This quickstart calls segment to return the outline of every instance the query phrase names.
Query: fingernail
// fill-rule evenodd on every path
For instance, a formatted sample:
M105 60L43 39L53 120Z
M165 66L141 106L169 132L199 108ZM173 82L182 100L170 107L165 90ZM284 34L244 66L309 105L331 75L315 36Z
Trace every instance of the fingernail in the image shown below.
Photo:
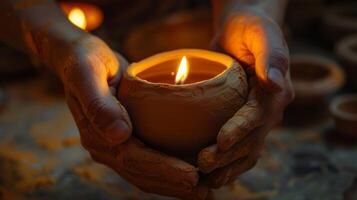
M116 144L124 142L129 136L130 135L129 131L129 127L125 121L121 120L116 120L105 130L104 135L104 136L109 142L116 143Z
M272 84L273 89L278 92L282 90L284 82L284 78L283 75L279 69L273 67L269 69L268 74L268 78L269 80Z

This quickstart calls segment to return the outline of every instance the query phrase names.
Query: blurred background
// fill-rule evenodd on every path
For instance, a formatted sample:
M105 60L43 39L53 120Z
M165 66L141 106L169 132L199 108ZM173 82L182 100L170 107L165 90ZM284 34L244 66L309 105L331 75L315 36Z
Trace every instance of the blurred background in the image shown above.
M230 185L215 191L216 199L241 199L332 200L357 200L357 2L353 0L290 0L283 30L291 52L291 72L296 98L286 111L283 123L269 134L266 147L257 165ZM89 156L80 146L78 131L64 101L61 83L36 61L4 44L0 44L0 199L167 199L167 198L146 194L133 187L107 168L93 162ZM161 51L183 48L198 48L209 49L212 36L211 18L209 1L136 0L134 4L127 0L114 1L104 0L88 0L84 2L78 1L59 1L60 5L70 20L103 39L115 50L123 54L131 61L137 61Z

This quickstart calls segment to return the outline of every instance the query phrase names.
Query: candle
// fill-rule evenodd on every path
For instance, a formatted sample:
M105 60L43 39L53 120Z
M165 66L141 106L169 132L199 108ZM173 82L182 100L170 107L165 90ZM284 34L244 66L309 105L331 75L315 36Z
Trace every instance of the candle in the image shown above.
M133 64L128 67L121 80L118 97L129 113L135 134L146 143L163 151L180 156L195 155L204 147L214 142L221 127L245 102L248 91L246 76L241 66L229 56L211 51L191 49L182 49L158 54Z
M188 84L210 79L214 77L218 74L224 71L227 68L217 62L211 61L197 57L190 57L182 56L181 61L178 59L174 59L159 63L154 67L143 71L137 74L137 77L150 82L156 83L179 84L176 81L177 73L180 68L187 66L188 69L189 62L193 66L207 66L204 68L194 68L190 75L187 71L187 78L180 84L184 83Z
M96 6L92 4L85 3L69 2L60 2L59 4L62 10L65 14L71 23L84 30L89 31L95 30L97 28L102 24L103 18L103 14L101 10Z

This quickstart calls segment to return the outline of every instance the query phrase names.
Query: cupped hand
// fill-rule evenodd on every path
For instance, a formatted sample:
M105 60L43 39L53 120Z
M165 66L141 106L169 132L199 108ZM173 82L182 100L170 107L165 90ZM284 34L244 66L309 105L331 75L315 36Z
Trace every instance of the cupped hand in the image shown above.
M211 187L217 188L232 181L241 174L254 166L264 145L265 138L269 131L281 121L285 107L291 102L294 96L289 73L289 56L288 49L281 31L278 25L271 19L258 10L253 9L239 10L227 17L216 38L219 46L227 53L233 56L242 64L250 79L250 93L246 103L243 107L236 112L234 116L223 125L217 137L217 143L204 149L199 153L198 162L199 169L207 175L208 182Z
M57 58L61 64L55 68L64 83L67 102L80 132L82 145L89 151L93 159L98 162L108 166L117 172L120 176L144 191L152 193L189 199L205 199L210 190L205 186L198 185L198 170L193 166L183 161L148 148L134 137L131 133L132 128L128 114L125 109L118 101L115 96L118 86L121 74L126 68L128 64L123 57L115 53L100 39L91 35L86 35L70 43L64 52L58 52L57 55L64 55Z
M103 41L96 37L89 34L83 34L82 36L69 43L54 47L57 51L52 62L55 66L56 71L63 82L67 103L77 124L81 134L82 144L87 148L95 148L110 149L116 145L125 141L131 136L131 124L128 114L125 109L115 98L116 89L120 79L121 71L126 68L127 62L120 56L115 54ZM84 137L91 137L91 140L83 141ZM91 131L83 131L87 129Z

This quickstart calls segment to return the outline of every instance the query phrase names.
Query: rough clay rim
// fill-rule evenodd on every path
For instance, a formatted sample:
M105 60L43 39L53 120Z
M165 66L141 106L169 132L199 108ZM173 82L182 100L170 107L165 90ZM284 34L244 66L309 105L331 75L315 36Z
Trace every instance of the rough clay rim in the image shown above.
M340 118L353 121L357 121L357 114L350 113L342 110L342 109L339 108L340 105L347 102L353 101L357 103L357 94L346 94L335 97L330 104L330 110L332 114Z
M178 50L168 51L157 54L147 58L135 63L130 64L130 65L125 72L125 75L130 79L138 82L143 84L165 88L172 88L183 89L187 88L198 87L210 84L210 83L214 84L225 76L225 74L229 73L230 69L234 67L234 66L241 67L233 58L225 54L220 53L212 51L199 49L180 49ZM202 56L201 52L208 54L215 55L227 60L225 64L220 61L218 62L222 64L227 68L225 70L210 79L205 80L193 83L178 85L163 83L154 83L140 78L134 75L133 69L139 65L137 64L141 64L144 62L150 62L155 59L162 56L167 56L171 59L180 58L184 55L193 55L200 58L205 58L211 60L209 56ZM218 60L212 60L216 62ZM148 65L151 66L153 65Z
M295 91L300 96L308 97L326 95L333 93L340 89L344 83L344 72L335 61L326 57L319 55L297 54L291 56L291 65L294 63L311 63L319 66L329 71L329 74L325 77L317 80L313 82L299 81L292 79ZM325 84L331 82L335 84Z
M357 34L353 34L342 39L337 43L336 52L337 53L339 57L355 62L357 62L357 52L354 52L352 49L353 46L357 46Z

